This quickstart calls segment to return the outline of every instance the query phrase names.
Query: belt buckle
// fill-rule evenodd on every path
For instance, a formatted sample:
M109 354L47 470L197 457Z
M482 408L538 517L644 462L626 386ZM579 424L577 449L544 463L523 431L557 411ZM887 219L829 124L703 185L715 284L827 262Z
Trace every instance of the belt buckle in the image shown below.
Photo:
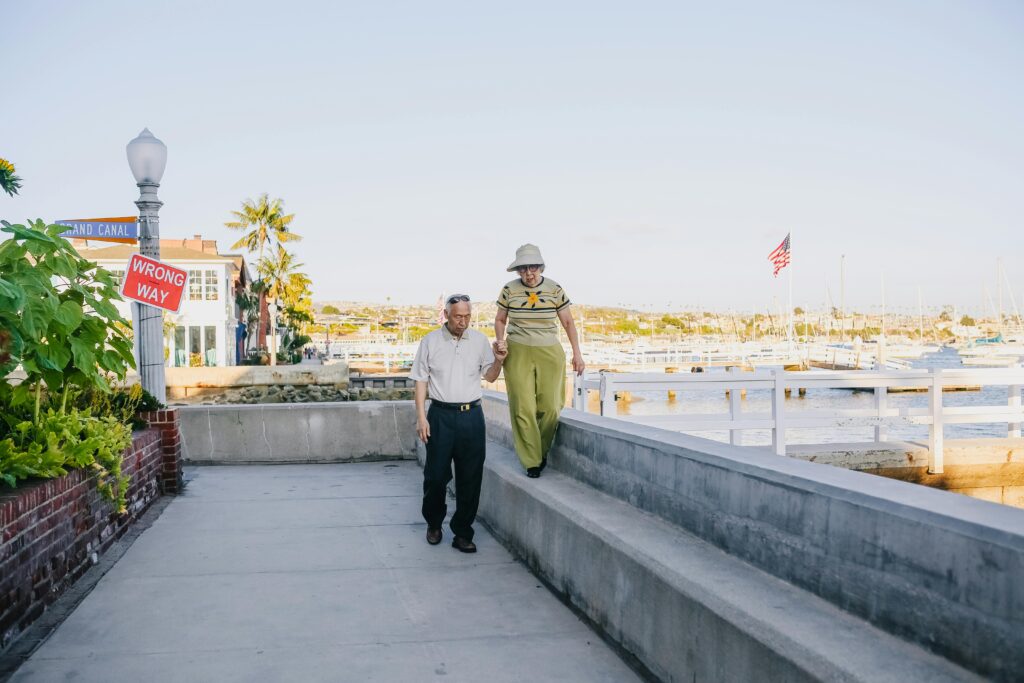
M467 403L463 404L460 404L458 410L459 408L459 412L467 412L471 409L471 405Z

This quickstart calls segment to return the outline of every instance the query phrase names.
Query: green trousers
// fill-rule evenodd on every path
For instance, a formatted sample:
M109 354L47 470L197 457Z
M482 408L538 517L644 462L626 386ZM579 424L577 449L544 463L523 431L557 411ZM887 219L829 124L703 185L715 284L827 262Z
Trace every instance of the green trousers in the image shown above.
M509 402L511 422L516 452L524 468L539 467L551 446L557 429L560 412L564 406L565 396L566 358L561 345L543 346L532 346L508 342L508 356L504 364L504 374Z

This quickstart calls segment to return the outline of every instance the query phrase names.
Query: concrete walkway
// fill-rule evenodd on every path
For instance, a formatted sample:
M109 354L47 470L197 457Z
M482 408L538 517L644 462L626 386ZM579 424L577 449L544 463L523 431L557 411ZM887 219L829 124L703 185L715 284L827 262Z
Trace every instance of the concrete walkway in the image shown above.
M589 629L486 532L478 527L478 554L465 556L451 548L448 528L442 546L427 546L419 513L421 474L414 462L329 465L197 467L184 495L176 498L51 637L14 676L12 681L147 681L246 681L454 681L636 681L638 677Z

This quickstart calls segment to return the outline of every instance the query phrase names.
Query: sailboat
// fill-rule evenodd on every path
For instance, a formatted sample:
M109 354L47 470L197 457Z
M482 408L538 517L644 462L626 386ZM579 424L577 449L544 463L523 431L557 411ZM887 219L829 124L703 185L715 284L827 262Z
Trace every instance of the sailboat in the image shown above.
M997 261L996 277L997 281L997 296L998 306L994 306L988 288L983 288L989 304L995 311L997 318L997 333L991 336L971 339L965 347L959 349L963 364L977 366L999 366L1003 367L1019 364L1024 356L1024 328L1013 292L1000 257ZM1006 283L1016 323L1015 327L1007 327L1003 307L1002 284Z

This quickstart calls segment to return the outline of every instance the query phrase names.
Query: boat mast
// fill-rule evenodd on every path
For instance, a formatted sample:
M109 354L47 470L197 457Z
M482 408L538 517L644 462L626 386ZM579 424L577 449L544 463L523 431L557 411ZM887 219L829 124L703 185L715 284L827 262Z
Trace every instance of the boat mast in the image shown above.
M825 292L826 296L825 301L825 319L824 321L826 333L826 344L830 344L831 340L831 335L832 319L834 311L834 303L831 298L831 294L826 276L825 283Z
M885 287L884 271L881 277L881 291L882 295L881 304L881 336L884 341L886 330L886 310Z
M841 321L840 342L845 344L845 320L846 316L845 301L845 254L841 254L841 300L840 305L841 311Z
M1005 268L1003 268L1003 280L1007 286L1007 291L1009 295L1011 304L1014 312L1014 316L1017 323L1018 328L1024 327L1019 310L1017 306L1015 298L1012 291L1012 286L1006 274ZM1018 329L1018 334L1022 331Z
M998 319L998 332L1001 337L1004 331L1003 326L1002 284L1001 274L1002 270L1002 261L1001 257L997 257L997 271L996 275L997 283Z
M924 344L923 325L923 312L922 299L921 288L919 284L918 289L918 297L919 319L919 341L922 345ZM956 322L954 319L953 323L955 326Z

